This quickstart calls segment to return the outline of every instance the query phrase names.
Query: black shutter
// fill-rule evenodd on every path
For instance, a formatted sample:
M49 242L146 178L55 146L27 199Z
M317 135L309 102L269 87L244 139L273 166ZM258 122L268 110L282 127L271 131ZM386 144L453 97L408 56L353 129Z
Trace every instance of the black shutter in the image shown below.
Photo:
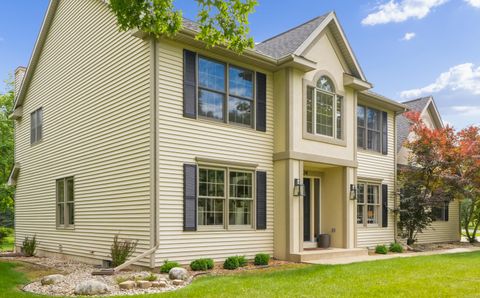
M184 88L183 92L184 100L183 98L184 117L195 118L197 113L196 98L196 53L188 50L184 50L184 78L183 76L184 84Z
M256 130L266 132L266 74L256 72L256 86L257 90L256 105Z
M446 202L445 205L445 213L444 218L445 216L445 221L448 221L449 219L449 202Z
M196 231L197 227L197 189L196 185L197 167L196 165L188 164L184 164L184 231Z
M382 112L382 154L387 155L388 153L388 113L386 112Z
M258 230L262 230L266 229L267 224L266 217L267 217L266 212L267 190L266 192L267 186L267 172L257 171L256 174L256 227Z
M388 185L384 184L382 186L382 205L381 203L382 211L382 227L388 227Z

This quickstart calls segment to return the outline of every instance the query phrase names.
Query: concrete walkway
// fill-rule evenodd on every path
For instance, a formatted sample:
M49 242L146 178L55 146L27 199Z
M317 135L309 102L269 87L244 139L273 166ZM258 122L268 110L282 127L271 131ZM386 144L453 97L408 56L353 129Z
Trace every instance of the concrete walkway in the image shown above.
M450 249L420 252L393 253L390 253L386 255L377 254L373 255L363 256L348 257L342 258L336 258L319 260L307 261L303 263L311 264L320 264L329 265L346 264L371 261L397 258L401 258L421 256L437 255L444 254L450 254L471 252L480 251L480 247L473 247L471 248L456 248Z

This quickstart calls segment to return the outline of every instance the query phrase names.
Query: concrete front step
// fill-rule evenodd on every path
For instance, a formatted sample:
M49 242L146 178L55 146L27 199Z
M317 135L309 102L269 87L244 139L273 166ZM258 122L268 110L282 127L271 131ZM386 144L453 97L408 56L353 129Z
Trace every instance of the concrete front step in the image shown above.
M327 249L306 250L302 252L296 254L292 254L291 257L292 261L299 262L306 262L310 261L331 259L340 258L359 257L364 256L368 256L368 249L364 248L343 249L339 248L331 248Z

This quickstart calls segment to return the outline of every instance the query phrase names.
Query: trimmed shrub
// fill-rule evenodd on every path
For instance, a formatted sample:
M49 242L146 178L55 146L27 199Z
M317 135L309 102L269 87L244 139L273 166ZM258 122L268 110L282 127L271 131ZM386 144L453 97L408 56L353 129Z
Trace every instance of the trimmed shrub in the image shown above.
M240 267L244 267L247 266L248 262L245 256L237 256L239 265Z
M28 236L24 239L22 246L22 250L25 256L30 257L34 256L35 254L36 247L37 245L36 236L35 234L31 240Z
M160 272L163 273L169 273L170 270L175 267L181 267L179 263L175 262L171 262L167 260L165 260L163 265L160 268Z
M255 255L254 264L258 266L259 265L268 265L269 263L270 258L269 254L264 253L260 253Z
M397 243L391 243L389 249L392 252L398 253L402 253L403 252L403 248L401 244Z
M8 237L12 235L13 233L13 229L4 227L0 227L0 243L2 243L6 237Z
M240 265L239 266L239 261L238 256L231 256L226 259L223 265L224 270L225 269L232 270L237 269Z
M388 249L387 248L385 245L377 245L375 249L375 253L378 254L386 254L388 253Z
M214 265L214 263L213 259L199 259L192 261L190 264L190 268L195 271L204 271L208 270L213 269Z
M136 248L138 241L124 240L119 240L119 236L118 234L114 236L113 243L111 247L112 267L116 267L124 263L134 252Z

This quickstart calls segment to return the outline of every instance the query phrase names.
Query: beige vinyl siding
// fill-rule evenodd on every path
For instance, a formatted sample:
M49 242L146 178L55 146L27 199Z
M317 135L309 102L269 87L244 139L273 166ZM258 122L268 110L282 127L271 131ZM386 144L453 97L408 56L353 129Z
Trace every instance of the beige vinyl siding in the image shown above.
M208 257L220 261L230 255L244 255L251 257L260 252L273 253L273 110L272 105L273 81L271 73L256 69L250 65L245 65L239 61L230 61L217 56L212 56L208 51L200 51L203 55L250 69L261 71L267 74L267 132L259 132L253 129L204 120L197 120L183 117L183 45L163 40L157 43L158 74L158 159L159 175L158 179L159 205L160 246L156 256L158 266L165 259L186 263L200 257ZM244 230L183 232L183 163L196 163L197 157L258 164L258 170L267 171L267 230Z
M20 246L25 236L37 235L40 250L97 259L107 259L113 235L119 232L121 238L138 239L139 243L136 254L149 248L150 230L150 125L149 110L150 90L149 77L150 73L149 42L133 37L128 33L119 33L115 19L105 4L97 0L62 0L59 4L46 40L23 105L23 117L16 125L16 159L21 165L16 194L16 244ZM75 212L75 230L56 229L55 179L74 176ZM43 140L37 144L30 146L30 113L39 107L43 108Z
M388 205L389 209L388 227L381 227L381 217L378 227L364 227L357 224L357 247L372 247L378 244L388 244L394 240L394 217L392 211L394 207L395 162L395 147L394 142L395 138L394 129L394 117L393 112L388 111L388 155L384 155L380 153L358 149L358 160L357 181L371 181L369 180L362 180L362 178L369 178L382 184L388 184ZM371 106L366 104L374 109L376 106ZM381 206L379 212L381 215Z
M456 200L449 203L449 221L434 221L430 227L417 235L418 241L420 243L436 243L441 242L460 241L460 204L458 200Z

